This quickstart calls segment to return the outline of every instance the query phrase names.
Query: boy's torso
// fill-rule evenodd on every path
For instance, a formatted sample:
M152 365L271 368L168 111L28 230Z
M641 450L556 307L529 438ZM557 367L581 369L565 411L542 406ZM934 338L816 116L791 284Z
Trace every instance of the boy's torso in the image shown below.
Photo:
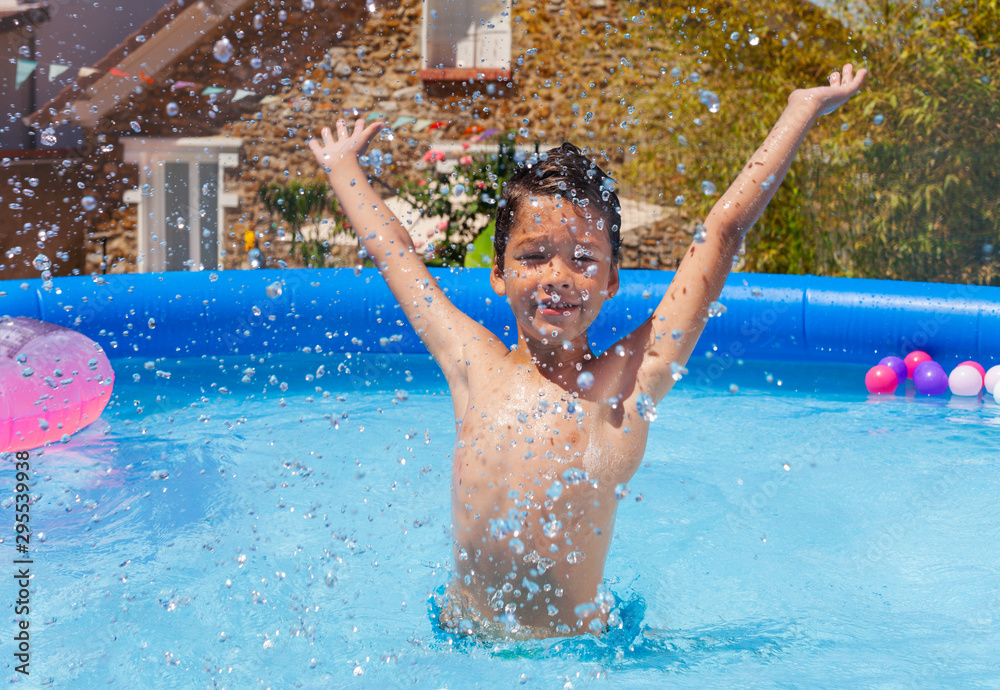
M599 384L581 397L544 378L534 366L516 363L516 357L486 357L483 368L472 367L464 401L456 397L456 416L460 418L452 474L452 506L457 585L466 609L483 622L516 621L521 635L540 636L586 632L594 619L605 620L608 607L593 603L600 587L617 511L616 486L629 480L641 461L649 425L626 407L630 398L626 391L618 392L623 401L612 407L600 375L601 363L593 362Z

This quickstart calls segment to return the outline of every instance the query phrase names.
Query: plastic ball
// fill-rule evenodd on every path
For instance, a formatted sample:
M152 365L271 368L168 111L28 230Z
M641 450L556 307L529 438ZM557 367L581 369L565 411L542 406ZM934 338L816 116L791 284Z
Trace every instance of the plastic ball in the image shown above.
M983 383L983 378L975 367L967 364L962 364L955 368L950 374L948 378L948 386L952 394L958 396L977 396L982 389Z
M878 365L888 366L895 372L899 382L904 382L909 376L909 371L903 359L893 356L888 356L879 361Z
M917 350L910 353L903 359L905 363L908 371L907 376L909 378L914 378L914 371L917 365L923 362L932 361L931 356L925 352Z
M865 384L869 393L876 394L893 394L898 386L899 380L895 372L891 367L884 365L876 365L867 372L865 379Z
M993 392L994 400L1000 405L1000 381L998 381L995 386Z
M970 360L959 363L957 366L961 366L966 365L974 367L978 371L985 381L986 370L982 365L977 362Z
M913 371L913 380L917 392L924 395L940 395L945 393L948 389L948 376L941 365L930 360L920 362L916 365Z
M1000 383L1000 365L997 365L990 368L986 373L984 379L984 383L987 391L991 392L995 391L997 384Z

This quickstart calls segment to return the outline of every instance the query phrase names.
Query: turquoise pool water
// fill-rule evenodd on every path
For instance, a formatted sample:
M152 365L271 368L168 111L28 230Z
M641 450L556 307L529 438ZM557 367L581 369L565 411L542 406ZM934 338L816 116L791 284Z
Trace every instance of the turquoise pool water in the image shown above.
M584 638L486 646L448 644L428 619L428 596L448 578L450 555L448 483L454 421L445 383L426 356L295 355L145 362L118 359L115 397L102 419L66 444L34 452L33 682L60 687L496 687L922 686L996 687L1000 644L1000 407L990 399L869 398L863 388L864 367L692 361L691 373L661 405L651 431L646 459L622 502L606 576L613 592L646 608L627 617L636 634L608 643ZM12 483L5 484L2 505L10 515ZM0 589L12 601L10 579Z

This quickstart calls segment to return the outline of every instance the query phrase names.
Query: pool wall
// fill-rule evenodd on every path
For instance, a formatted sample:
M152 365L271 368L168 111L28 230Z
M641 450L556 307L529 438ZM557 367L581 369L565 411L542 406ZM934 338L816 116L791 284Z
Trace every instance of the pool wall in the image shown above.
M55 279L47 291L40 280L0 282L0 315L26 316L70 327L101 343L111 357L168 358L233 354L259 354L300 350L411 353L426 352L376 270L278 270L156 273ZM727 312L709 321L695 354L711 349L734 358L873 364L883 356L924 349L945 366L966 359L990 361L1000 355L1000 288L959 285L800 276L733 273L720 298ZM606 305L590 332L597 349L603 349L646 319L666 290L674 272L623 270L621 291ZM482 323L509 343L514 341L514 321L508 306L490 288L487 269L431 269L456 306Z

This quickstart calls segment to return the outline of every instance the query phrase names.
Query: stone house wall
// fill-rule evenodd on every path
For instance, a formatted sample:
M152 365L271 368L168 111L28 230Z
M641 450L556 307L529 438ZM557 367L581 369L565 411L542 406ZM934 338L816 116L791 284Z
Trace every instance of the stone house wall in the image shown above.
M112 272L136 270L136 209L122 202L124 191L135 187L139 171L121 162L121 136L193 136L223 133L244 140L239 167L227 172L226 189L239 193L239 208L228 210L225 268L245 266L244 232L253 231L269 260L301 265L277 239L277 229L257 196L259 184L323 178L305 142L339 117L379 112L390 125L399 115L448 123L444 127L416 132L406 125L377 143L381 151L392 154L394 163L381 176L388 189L419 173L421 155L441 140L463 141L470 126L520 132L519 141L557 145L567 139L606 153L597 161L614 175L624 156L616 125L627 110L613 95L594 88L622 58L618 47L600 37L628 30L627 4L606 0L521 0L514 5L512 46L513 74L511 82L424 85L419 78L422 3L417 0L391 0L369 15L361 2L346 3L344 7L304 12L300 3L289 5L284 22L265 22L263 31L253 29L253 15L275 11L269 0L260 0L209 35L157 79L157 87L142 92L103 121L91 135L98 150L88 188L103 204L94 212L89 271L97 270L99 240L104 238ZM689 239L692 221L673 208L667 218L625 237L622 266L673 268ZM226 87L230 92L215 100L162 86L181 80ZM249 99L231 103L231 94L240 87L266 94L269 86L283 101L262 106ZM212 47L221 36L230 38L236 53L226 65L212 58ZM335 260L348 266L356 262L354 248L344 246ZM180 112L173 118L165 114L167 102L176 102ZM652 67L636 78L659 78ZM258 74L267 75L263 82L252 84ZM579 104L594 111L589 118Z

